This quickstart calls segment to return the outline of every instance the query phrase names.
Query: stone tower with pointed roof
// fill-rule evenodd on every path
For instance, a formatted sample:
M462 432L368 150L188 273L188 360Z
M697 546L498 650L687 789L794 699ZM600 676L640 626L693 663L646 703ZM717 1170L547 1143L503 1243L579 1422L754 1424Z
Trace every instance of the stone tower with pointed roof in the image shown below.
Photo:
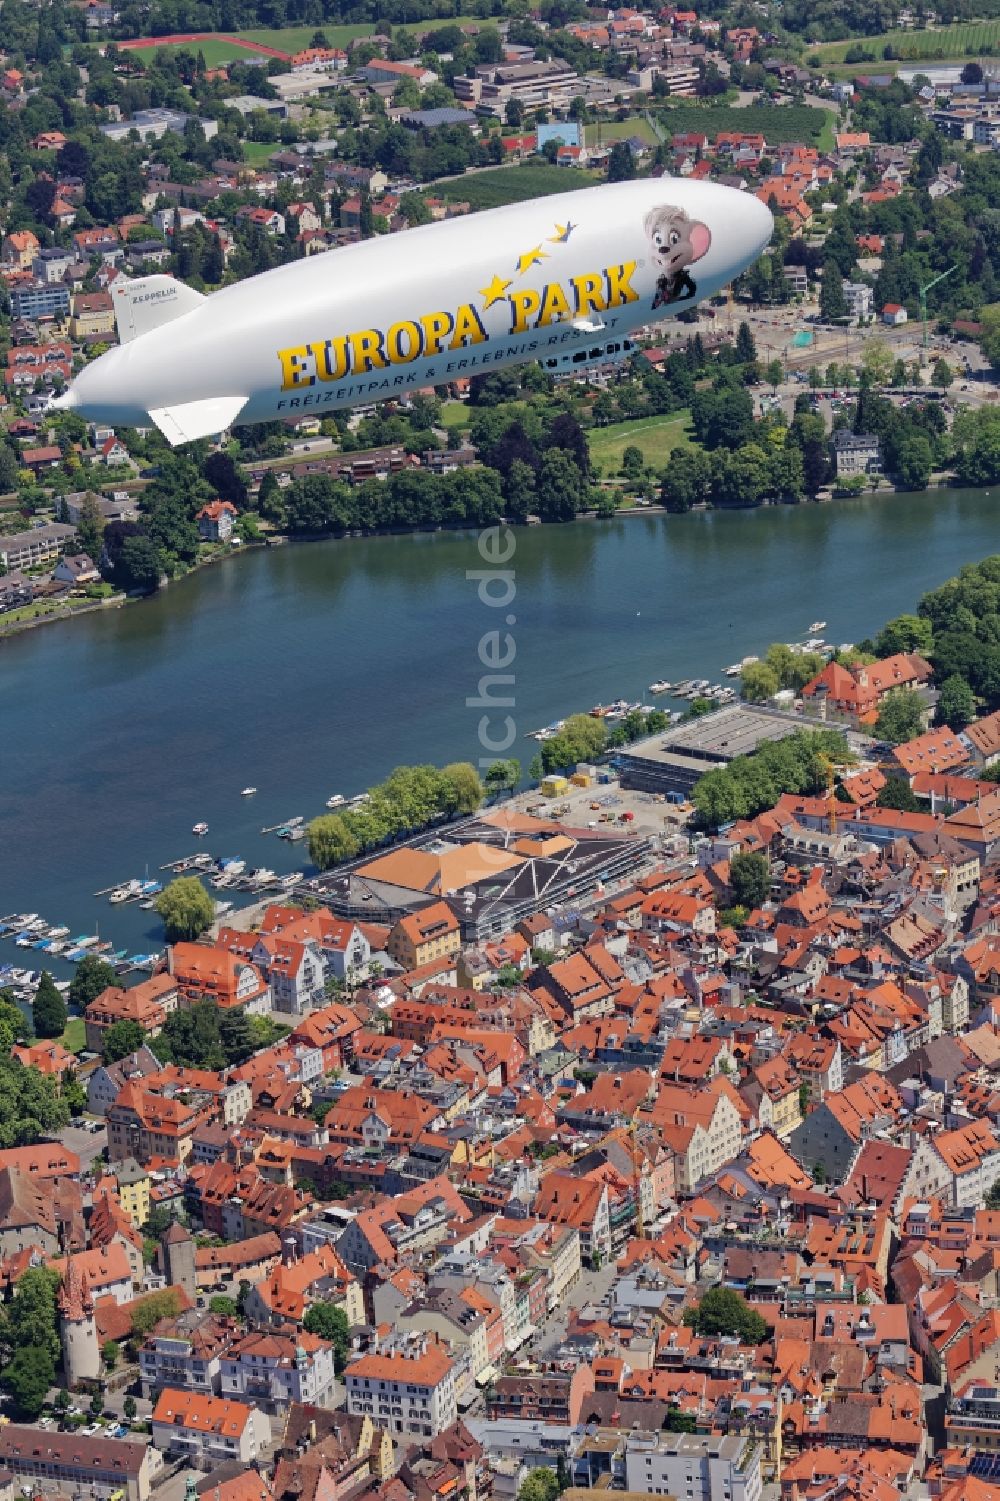
M59 1305L64 1372L67 1386L73 1388L82 1380L98 1380L101 1370L100 1351L94 1307L86 1276L79 1271L73 1257L69 1255L59 1293Z
M196 1303L197 1294L194 1238L178 1221L174 1220L163 1237L161 1244L161 1254L164 1272L168 1285L182 1287L192 1305Z

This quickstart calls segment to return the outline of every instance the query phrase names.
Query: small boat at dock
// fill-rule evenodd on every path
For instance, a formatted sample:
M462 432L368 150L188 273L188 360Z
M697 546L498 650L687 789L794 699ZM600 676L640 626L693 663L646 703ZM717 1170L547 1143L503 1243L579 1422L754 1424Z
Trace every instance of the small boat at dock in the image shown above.
M657 680L649 685L649 692L655 694L667 693L670 689L671 685L668 680Z
M332 809L341 806L346 801L342 794L337 793L333 795L326 800L326 807Z
M120 904L133 899L142 893L142 882L137 879L133 879L114 889L110 894L108 899L110 904Z

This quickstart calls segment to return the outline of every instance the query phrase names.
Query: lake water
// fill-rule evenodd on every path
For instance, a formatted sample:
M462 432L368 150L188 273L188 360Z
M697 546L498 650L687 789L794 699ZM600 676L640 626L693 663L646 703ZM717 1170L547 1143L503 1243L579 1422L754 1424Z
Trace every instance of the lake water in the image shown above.
M335 541L252 552L182 580L149 601L23 634L0 643L0 912L32 909L79 932L99 930L130 950L159 946L156 914L107 905L90 894L196 849L190 827L203 818L211 827L203 848L283 871L304 866L307 854L258 830L294 815L313 816L332 792L356 793L401 763L477 758L480 709L466 705L484 669L476 653L484 634L499 627L515 637L515 752L526 767L537 746L524 733L565 714L619 696L650 702L647 685L656 678L719 677L726 665L777 640L801 639L814 619L826 619L829 641L857 640L917 601L922 591L1000 547L999 497L982 492L941 491L833 504L529 528L513 532L516 598L501 610L484 604L466 571L484 566L472 532ZM245 784L260 789L252 800L239 796ZM3 943L0 960L22 953Z

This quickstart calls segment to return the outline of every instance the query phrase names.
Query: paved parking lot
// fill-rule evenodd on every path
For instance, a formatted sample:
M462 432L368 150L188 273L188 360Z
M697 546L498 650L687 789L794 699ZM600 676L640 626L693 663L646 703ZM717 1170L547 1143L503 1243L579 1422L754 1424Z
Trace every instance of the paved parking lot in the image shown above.
M540 817L556 818L570 827L585 828L592 825L597 829L629 830L646 835L660 836L676 831L684 821L684 811L650 794L633 790L622 790L616 779L612 784L581 788L570 785L568 792L554 797L545 797L536 789L517 798L521 808L529 808ZM622 821L621 814L632 813L631 821Z

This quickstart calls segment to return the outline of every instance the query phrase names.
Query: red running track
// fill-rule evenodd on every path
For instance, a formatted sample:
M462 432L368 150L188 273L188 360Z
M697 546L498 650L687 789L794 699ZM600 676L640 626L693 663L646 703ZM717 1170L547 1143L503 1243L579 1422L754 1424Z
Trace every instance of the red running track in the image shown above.
M119 50L135 50L159 46L190 44L208 40L217 40L234 44L240 49L276 58L283 61L288 61L292 55L278 49L233 35L216 33L187 33L118 41L115 44Z

